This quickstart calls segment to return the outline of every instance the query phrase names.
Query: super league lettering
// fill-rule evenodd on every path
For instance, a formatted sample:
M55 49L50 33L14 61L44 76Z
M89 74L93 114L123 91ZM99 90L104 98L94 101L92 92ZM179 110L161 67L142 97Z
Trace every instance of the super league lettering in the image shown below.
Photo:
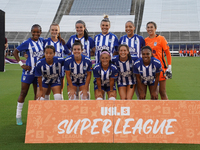
M133 121L134 123L135 119L134 118L130 118L126 119L125 120L122 131L118 130L118 127L121 120L122 119L118 118L114 126L114 134L121 134L119 133L128 134L148 134L152 133L155 134L159 133L161 134L170 135L174 134L172 123L178 121L175 119L165 119L162 121L161 121L157 119L156 120L148 119L145 121L141 118L139 118L135 124L136 125L132 127L132 130L127 131L127 127L128 129L130 127L129 122ZM78 134L82 135L84 131L90 128L90 133L91 135L98 134L102 133L103 134L112 132L110 128L112 124L112 121L109 119L104 119L98 118L91 120L88 118L83 118L85 119L80 119L73 124L75 125L72 125L74 121L71 119L70 121L66 119L66 120L61 121L58 125L58 134L70 134L73 132L74 134ZM98 122L103 123L103 127L101 129L97 124ZM80 129L78 133L78 131L80 125ZM171 132L169 131L171 128ZM159 124L160 122L160 126Z

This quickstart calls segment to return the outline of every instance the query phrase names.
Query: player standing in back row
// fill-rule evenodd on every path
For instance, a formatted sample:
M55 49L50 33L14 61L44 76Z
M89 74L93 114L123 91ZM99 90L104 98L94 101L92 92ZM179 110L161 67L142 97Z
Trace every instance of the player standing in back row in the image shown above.
M138 58L141 58L141 49L144 45L145 47L145 42L143 37L136 34L134 34L135 27L133 22L131 21L127 21L125 25L125 31L127 34L121 37L119 41L119 46L120 44L124 44L128 45L129 49L131 55L137 55Z
M149 35L149 37L145 38L145 43L146 45L151 47L153 54L153 56L161 62L162 68L162 72L160 73L159 84L159 92L162 100L167 100L168 98L166 92L166 79L172 77L171 56L168 44L166 40L163 36L156 34L156 31L157 27L156 23L151 21L152 22L148 22L146 26L147 32ZM164 53L165 53L167 57L168 67L167 65L164 57Z
M100 26L102 31L103 32L99 34L94 37L95 47L95 56L96 64L99 63L100 63L100 58L101 52L104 48L105 49L110 53L111 57L112 60L113 55L117 55L118 54L117 49L118 51L118 40L117 36L112 33L109 32L110 26L110 21L107 14L106 16L105 14L103 21L102 19Z

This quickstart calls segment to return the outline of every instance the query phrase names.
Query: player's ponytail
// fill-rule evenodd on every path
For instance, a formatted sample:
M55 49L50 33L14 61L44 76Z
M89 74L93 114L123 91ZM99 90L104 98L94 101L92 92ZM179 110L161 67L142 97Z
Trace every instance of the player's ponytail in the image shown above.
M59 30L59 33L57 38L59 39L62 45L65 45L65 42L63 38L61 37L60 32L60 28L58 24L54 23L52 23L50 27L51 30L51 26L58 26Z
M76 23L76 24L81 23L85 28L84 33L84 37L87 42L89 35L87 28L86 27L86 26L85 22L81 20L78 20Z

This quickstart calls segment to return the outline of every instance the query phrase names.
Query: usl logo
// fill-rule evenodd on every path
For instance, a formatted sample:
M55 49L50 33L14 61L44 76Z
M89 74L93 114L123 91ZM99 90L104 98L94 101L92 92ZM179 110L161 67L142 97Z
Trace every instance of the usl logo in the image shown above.
M129 116L130 114L130 107L120 107L119 113L117 110L117 107L101 107L101 115L104 116L108 115L111 116L115 115L120 116Z

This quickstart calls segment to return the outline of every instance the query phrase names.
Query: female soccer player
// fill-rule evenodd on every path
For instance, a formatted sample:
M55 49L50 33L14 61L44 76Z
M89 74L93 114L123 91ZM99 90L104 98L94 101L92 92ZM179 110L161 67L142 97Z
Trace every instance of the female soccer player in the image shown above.
M166 40L163 36L156 34L156 32L157 26L155 22L148 22L146 26L147 32L149 35L149 37L145 38L145 44L151 47L152 51L154 57L160 61L162 66L162 71L160 75L159 82L159 92L162 100L167 100L168 98L166 92L166 79L172 77L171 56L168 44ZM167 57L168 67L167 66L164 56L164 51Z
M18 100L16 115L16 121L17 125L22 125L21 114L25 98L28 92L30 84L33 84L34 93L35 95L34 99L36 99L37 87L37 79L34 75L34 70L37 60L43 56L43 39L41 38L40 37L42 31L40 25L36 24L34 24L31 29L32 37L30 38L24 42L14 50L14 56L17 61L19 64L23 69L21 80L21 91ZM19 51L20 52L25 50L28 57L26 61L26 65L23 64L18 55Z
M47 45L51 45L55 47L55 56L62 57L64 57L65 54L69 54L70 53L66 46L65 45L65 41L61 38L60 33L60 28L58 24L53 23L50 27L50 31L51 37L48 37L50 38L44 40L44 49ZM64 66L62 70L63 76L63 78L61 78L61 88L62 98L63 100L63 96L64 80L64 74L65 76ZM49 100L50 98L50 88L51 90L50 86L49 89L45 95L45 100Z
M95 36L94 40L95 44L95 56L96 64L100 62L100 55L102 50L104 49L108 50L111 56L111 60L113 56L113 55L117 55L118 54L117 52L118 44L118 40L117 36L112 33L109 32L110 26L110 21L107 14L106 16L105 14L103 21L102 19L100 26L102 31L103 32Z
M77 86L79 86L80 94L82 100L85 99L85 100L89 98L88 93L89 85L91 77L92 65L91 60L86 56L82 54L83 50L83 47L80 41L75 40L75 41L72 47L72 51L73 55L71 55L65 59L64 65L66 76L67 81L68 85L67 87L69 100L75 100L76 98L76 94Z
M129 50L131 55L137 55L138 58L142 57L141 56L141 49L144 45L145 47L145 42L143 37L136 34L134 34L135 27L133 22L131 21L127 21L125 25L125 29L126 35L122 36L119 41L119 45L122 44L127 44L129 46Z
M103 49L100 56L100 63L96 64L93 69L93 73L95 80L94 78L94 83L95 99L98 100L103 100L103 96L105 92L107 92L109 100L115 100L116 98L116 91L115 80L118 76L118 70L116 66L112 64L111 63L111 56L109 52L105 49Z
M153 100L157 100L158 98L157 88L159 80L160 73L162 69L160 61L152 56L152 51L151 47L147 46L144 46L142 49L142 58L139 58L134 64L134 69L133 73L135 73L136 74L137 84L139 95L139 99L146 99L147 85L149 88L149 89L152 101Z
M45 100L44 97L47 91L49 86L50 86L53 92L54 96L54 100L62 100L61 91L61 80L63 77L62 70L62 66L64 66L64 58L60 57L54 57L55 55L55 50L54 46L50 45L47 45L44 50L44 55L45 57L39 60L36 65L35 70L35 76L38 77L39 90L38 94L39 93L37 97L41 100Z
M113 56L112 63L116 66L117 66L119 73L119 75L117 79L117 83L120 97L121 100L131 100L133 96L135 88L136 80L135 76L133 73L133 68L134 62L139 58L135 55L130 55L129 49L128 45L124 44L121 44L118 49L119 53L120 54L114 57Z
M75 40L80 40L83 46L83 50L82 54L90 58L92 50L93 51L95 51L94 42L92 38L88 35L88 31L87 31L85 22L81 20L78 20L75 25L76 30L77 34L76 35L72 35L69 39L66 45L68 49L71 49L73 44L74 44Z

